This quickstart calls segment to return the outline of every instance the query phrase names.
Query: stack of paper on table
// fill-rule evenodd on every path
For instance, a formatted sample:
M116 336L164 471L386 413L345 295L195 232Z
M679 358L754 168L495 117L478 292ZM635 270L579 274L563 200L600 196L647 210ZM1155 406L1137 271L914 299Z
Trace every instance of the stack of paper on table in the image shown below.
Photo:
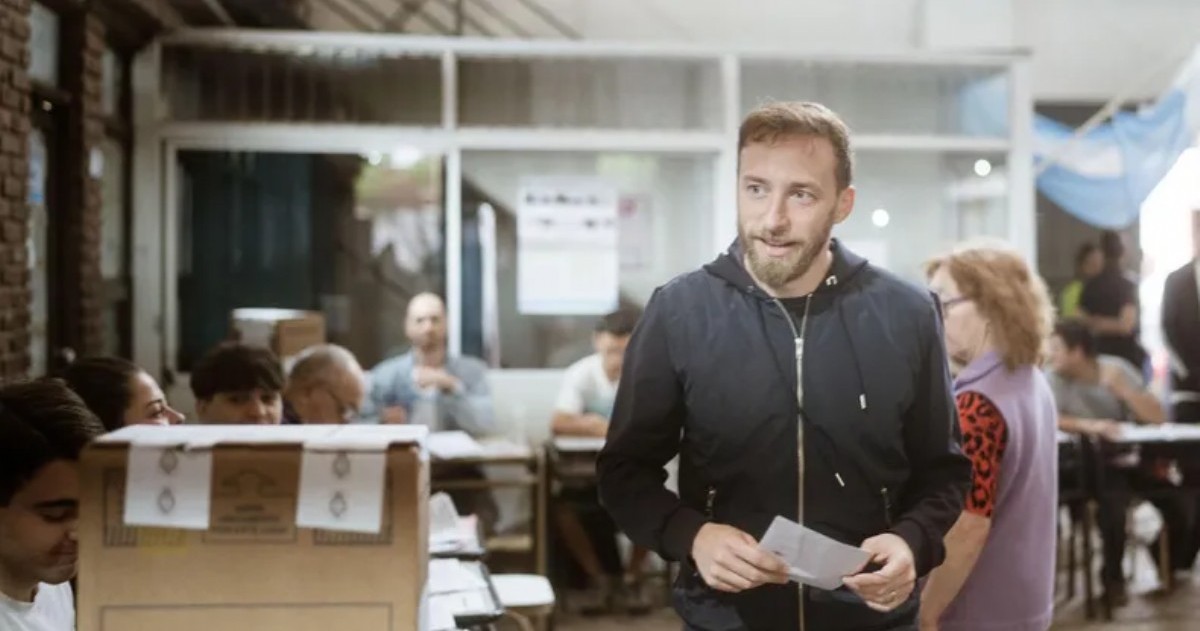
M487 582L476 568L476 564L460 561L456 559L434 559L430 561L427 586L430 623L430 631L443 631L456 628L454 616L487 615L497 607L492 601Z
M446 460L468 458L476 458L482 456L484 451L480 444L469 435L462 431L431 432L426 438L425 444L430 453L435 459Z
M826 590L835 590L843 584L843 578L861 571L870 559L871 554L857 547L846 545L782 517L777 516L772 522L759 544L762 549L777 555L789 565L789 576L797 582Z

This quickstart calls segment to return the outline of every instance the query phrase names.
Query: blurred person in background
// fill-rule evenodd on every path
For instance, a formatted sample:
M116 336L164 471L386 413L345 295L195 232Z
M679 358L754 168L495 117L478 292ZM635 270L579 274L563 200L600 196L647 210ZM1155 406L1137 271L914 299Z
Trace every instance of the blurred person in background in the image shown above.
M639 614L649 610L641 583L642 571L649 550L640 546L633 547L624 580L620 581L623 570L617 543L618 531L611 518L599 504L596 485L590 484L582 487L563 488L556 497L554 516L562 541L576 567L569 569L581 571L588 580L588 594L583 598L585 610L610 609L616 593L621 597L627 610ZM566 369L552 420L552 433L556 436L569 436L602 438L606 436L621 374L626 347L641 313L632 309L621 309L598 319L592 338L594 353L579 360Z
M97 415L107 431L113 431L129 425L147 424L158 425L172 425L182 423L185 416L171 407L158 383L147 373L135 364L117 357L87 357L72 362L62 370L59 376L85 403L92 412Z
M433 293L422 293L413 297L407 306L405 328L412 347L407 353L384 361L371 370L369 393L364 417L386 423L411 423L429 426L430 431L462 430L474 436L484 436L494 431L495 425L486 364L477 358L449 355L447 347L447 319L445 302Z
M359 416L366 399L366 376L353 354L343 347L331 344L324 344L308 348L300 353L289 372L284 394L284 424L339 424L352 422Z
M1086 322L1094 338L1097 352L1102 355L1121 357L1144 373L1147 369L1147 354L1140 344L1140 310L1137 284L1129 278L1123 268L1126 251L1121 235L1111 230L1101 233L1100 246L1105 261L1101 272L1086 282L1080 297L1078 316Z
M196 400L196 409L199 422L209 424L248 424L277 425L281 423L283 415L282 391L285 384L282 368L278 359L270 349L234 342L225 342L212 349L196 363L192 370L190 384Z
M1100 248L1097 244L1089 241L1080 246L1075 256L1075 277L1063 289L1060 295L1059 306L1059 316L1065 318L1073 318L1079 316L1079 302L1086 282L1100 273L1104 267L1104 258Z
M1191 213L1193 245L1193 258L1185 264L1168 275L1164 286L1161 323L1170 358L1172 417L1175 422L1188 423L1200 423L1200 270L1200 207Z
M954 382L956 403L963 436L963 451L972 461L972 485L962 514L945 537L946 560L931 573L921 597L920 624L921 631L974 631L985 628L1000 631L1032 631L1049 629L1053 617L1058 479L1057 475L1056 412L1053 394L1039 367L1042 345L1050 330L1053 310L1045 284L1018 254L1004 247L981 244L964 247L928 263L929 286L941 304L947 353L962 367Z
M1047 376L1054 394L1059 414L1059 430L1094 437L1101 441L1116 442L1121 439L1123 423L1162 424L1167 417L1162 403L1148 388L1141 371L1121 357L1097 353L1097 343L1086 324L1079 321L1065 320L1057 323L1050 341ZM1160 488L1171 483L1168 468L1157 462L1143 462L1137 449L1102 444L1099 456L1105 459L1104 490L1099 497L1097 519L1104 547L1101 575L1106 597L1112 605L1121 606L1128 601L1122 562L1126 545L1128 507L1138 490ZM1151 500L1162 514L1172 542L1189 542L1191 520L1182 502L1164 498ZM1171 564L1177 570L1189 568L1196 552L1190 545L1173 545Z

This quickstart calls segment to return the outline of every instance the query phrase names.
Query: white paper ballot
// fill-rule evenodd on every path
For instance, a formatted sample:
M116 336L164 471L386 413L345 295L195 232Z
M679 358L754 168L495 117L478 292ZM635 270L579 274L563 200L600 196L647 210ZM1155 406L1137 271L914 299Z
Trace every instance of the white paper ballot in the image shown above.
M826 590L833 590L842 586L844 577L857 573L867 564L871 554L857 547L846 545L785 518L777 516L772 522L759 544L762 549L777 555L789 565L789 576L797 582Z
M426 446L434 458L440 460L448 460L479 457L483 455L483 448L474 438L462 431L446 431L444 432L434 432L429 434L426 439Z

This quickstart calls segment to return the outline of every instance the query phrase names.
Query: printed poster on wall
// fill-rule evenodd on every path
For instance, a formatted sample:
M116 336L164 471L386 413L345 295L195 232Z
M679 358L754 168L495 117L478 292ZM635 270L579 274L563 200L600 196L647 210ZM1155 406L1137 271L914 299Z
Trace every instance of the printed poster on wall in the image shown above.
M602 181L590 178L528 178L522 180L518 195L518 312L531 315L601 315L615 310L618 304L619 251L618 246L618 195L613 188Z
M646 195L620 195L618 208L619 216L618 226L620 271L641 272L650 268L654 239L653 215L650 211L650 197Z

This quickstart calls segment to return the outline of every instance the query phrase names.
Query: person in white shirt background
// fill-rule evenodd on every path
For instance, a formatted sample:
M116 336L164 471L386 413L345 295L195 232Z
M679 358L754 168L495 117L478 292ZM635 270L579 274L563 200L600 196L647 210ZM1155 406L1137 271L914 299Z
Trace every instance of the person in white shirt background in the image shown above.
M648 551L640 547L633 547L624 579L620 579L623 569L617 545L617 531L609 516L599 505L595 484L586 487L562 489L555 504L554 518L562 543L571 559L584 576L588 591L583 609L608 610L613 609L615 597L620 596L626 610L632 613L642 613L647 610L641 575ZM621 374L625 349L641 313L630 309L621 309L603 317L598 321L593 334L594 353L577 361L567 368L555 405L551 427L555 436L605 438Z
M99 420L66 385L55 379L0 386L0 629L7 631L72 631L75 627L75 613L70 580L75 576L78 564L77 526L80 485L77 459L85 445L105 431Z

